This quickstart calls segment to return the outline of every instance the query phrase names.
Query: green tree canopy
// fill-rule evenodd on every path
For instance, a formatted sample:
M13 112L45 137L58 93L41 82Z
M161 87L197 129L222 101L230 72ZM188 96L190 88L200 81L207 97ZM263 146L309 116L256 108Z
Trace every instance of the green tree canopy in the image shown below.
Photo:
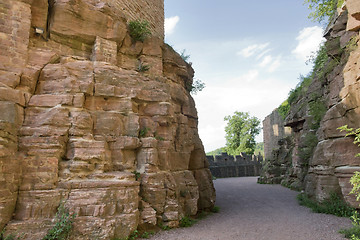
M341 6L344 2L344 0L304 0L304 4L308 4L309 9L313 11L309 14L309 18L315 21L322 22L328 18L331 18L334 14L335 13L337 8Z
M228 154L237 155L244 152L250 155L254 154L255 149L256 145L255 137L259 134L261 129L260 126L260 121L257 117L252 117L246 112L238 112L236 111L233 116L227 116L223 119L228 122L225 128L226 136L226 150Z

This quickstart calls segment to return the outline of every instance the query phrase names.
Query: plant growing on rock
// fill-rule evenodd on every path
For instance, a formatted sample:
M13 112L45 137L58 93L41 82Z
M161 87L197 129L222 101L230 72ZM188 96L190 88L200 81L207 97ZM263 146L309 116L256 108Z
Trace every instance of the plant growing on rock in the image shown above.
M145 20L141 21L140 20L136 20L134 21L130 21L128 25L130 35L134 42L139 41L143 42L147 37L151 35L151 33L150 29L149 22Z
M13 233L6 236L3 234L5 234L4 231L4 229L0 234L0 240L18 240L25 239L21 236L17 236L17 235Z
M180 54L181 58L186 62L190 59L190 55L188 54L186 54L186 50L184 48Z
M186 86L186 88L191 94L195 94L195 95L199 92L203 90L205 87L205 83L203 82L199 79L195 79L192 84L193 85L187 84L190 86Z
M180 221L180 227L190 227L197 222L197 221L187 216L183 217Z
M345 234L345 237L350 238L352 239L350 240L360 240L360 218L358 213L354 211L354 213L350 218L352 222L353 227L349 229L344 229L339 232ZM354 137L354 139L353 143L359 146L360 148L360 128L355 129L353 128L349 128L347 124L343 126L339 127L338 130L347 132L348 133L344 136L346 137L350 136ZM360 172L355 172L353 176L351 177L350 182L353 186L352 190L351 190L350 194L355 194L356 196L356 200L359 201L360 199ZM360 153L356 153L355 157L360 157Z
M58 208L55 218L56 220L54 227L49 230L47 234L43 239L44 240L64 240L68 239L71 231L73 227L73 223L76 216L75 214L70 214L68 209L64 206L64 202L63 204L62 202Z
M309 14L309 18L313 20L314 21L322 22L329 18L331 18L336 12L337 7L341 7L344 2L344 0L305 0L303 3L308 4L308 8L313 11Z
M140 73L142 73L146 72L150 69L149 65L147 65L140 61L138 61L138 64L136 66L136 71Z

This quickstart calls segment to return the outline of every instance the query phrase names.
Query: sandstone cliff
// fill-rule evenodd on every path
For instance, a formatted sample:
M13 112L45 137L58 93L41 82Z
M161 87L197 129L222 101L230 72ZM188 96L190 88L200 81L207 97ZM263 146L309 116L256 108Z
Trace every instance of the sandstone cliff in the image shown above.
M260 182L277 182L298 189L304 189L307 194L319 201L329 197L330 192L336 192L342 194L346 201L355 207L359 205L355 201L355 196L348 196L351 189L349 181L354 172L360 170L360 160L354 156L359 152L359 148L353 144L353 137L344 137L345 133L340 131L336 128L345 125L359 129L360 117L360 93L359 72L360 47L358 43L360 26L360 2L355 0L347 0L344 8L339 10L339 14L329 26L325 34L327 41L323 50L326 55L325 61L318 63L319 68L315 69L313 81L309 84L301 83L302 87L290 107L290 110L284 122L278 115L278 109L264 120L264 129L265 149L269 149L265 154L266 161ZM274 133L274 125L283 130L275 138L271 137ZM284 127L291 127L291 134L285 134Z
M157 225L177 226L182 217L196 214L199 210L213 207L215 194L207 161L197 129L197 114L194 102L187 88L192 85L193 70L172 48L163 43L164 26L163 1L97 0L0 0L0 180L0 229L5 228L7 232L25 233L25 239L41 239L54 224L53 220L58 206L63 202L76 216L72 239L107 239L125 237L139 227L149 227ZM133 42L127 29L127 22L131 19L146 19L150 24L153 35L142 42ZM149 70L142 73L141 66L149 66Z

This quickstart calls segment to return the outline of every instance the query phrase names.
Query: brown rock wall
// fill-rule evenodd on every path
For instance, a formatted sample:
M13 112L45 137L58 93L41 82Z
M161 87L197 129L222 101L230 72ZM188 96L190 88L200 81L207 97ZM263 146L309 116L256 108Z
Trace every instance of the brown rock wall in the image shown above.
M77 214L71 239L106 239L126 237L140 226L144 228L159 225L177 226L182 217L195 214L201 209L211 208L214 204L215 194L203 147L197 132L197 114L194 101L186 88L192 83L193 71L190 65L181 60L179 55L163 43L163 1L94 1L90 0L50 1L43 0L23 1L1 1L0 8L5 20L0 22L0 36L1 50L0 73L0 174L0 228L6 227L6 232L24 233L26 239L41 239L54 224L54 219L57 208L63 202L70 212ZM131 19L147 19L150 23L154 35L143 42L132 42L127 31L127 22ZM139 64L149 66L148 72L137 72Z
M359 152L358 146L354 145L352 137L345 137L345 132L341 132L337 129L344 125L354 128L359 128L360 116L359 81L360 77L359 62L360 57L359 36L360 25L358 19L360 6L358 1L346 0L346 7L328 28L325 36L328 40L325 44L328 55L331 56L323 69L317 70L325 74L323 78L315 77L305 94L294 102L284 124L293 128L292 141L293 147L291 162L287 161L286 173L281 178L286 179L292 176L296 178L307 194L319 201L329 197L332 192L341 193L346 201L355 207L359 206L354 195L348 195L351 189L350 178L359 168L359 161L354 155ZM313 128L314 118L314 107L325 108L325 113L321 120L318 128ZM276 142L271 139L265 137L265 146L276 146ZM266 136L272 129L264 127ZM265 158L269 158L269 152L265 150ZM295 174L300 169L303 174ZM278 162L283 158L277 157ZM281 125L281 120L276 122ZM286 151L280 151L280 155ZM295 169L298 163L299 168Z

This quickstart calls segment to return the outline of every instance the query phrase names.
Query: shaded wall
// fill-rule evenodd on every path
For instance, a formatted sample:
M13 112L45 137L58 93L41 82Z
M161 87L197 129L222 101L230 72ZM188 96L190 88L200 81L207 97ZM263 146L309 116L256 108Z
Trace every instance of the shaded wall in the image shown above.
M225 153L221 155L211 156L206 156L209 163L209 167L211 172L214 177L219 178L237 177L254 176L259 176L261 167L261 164L263 159L261 155L257 156L250 156L245 154L234 156L230 156Z

